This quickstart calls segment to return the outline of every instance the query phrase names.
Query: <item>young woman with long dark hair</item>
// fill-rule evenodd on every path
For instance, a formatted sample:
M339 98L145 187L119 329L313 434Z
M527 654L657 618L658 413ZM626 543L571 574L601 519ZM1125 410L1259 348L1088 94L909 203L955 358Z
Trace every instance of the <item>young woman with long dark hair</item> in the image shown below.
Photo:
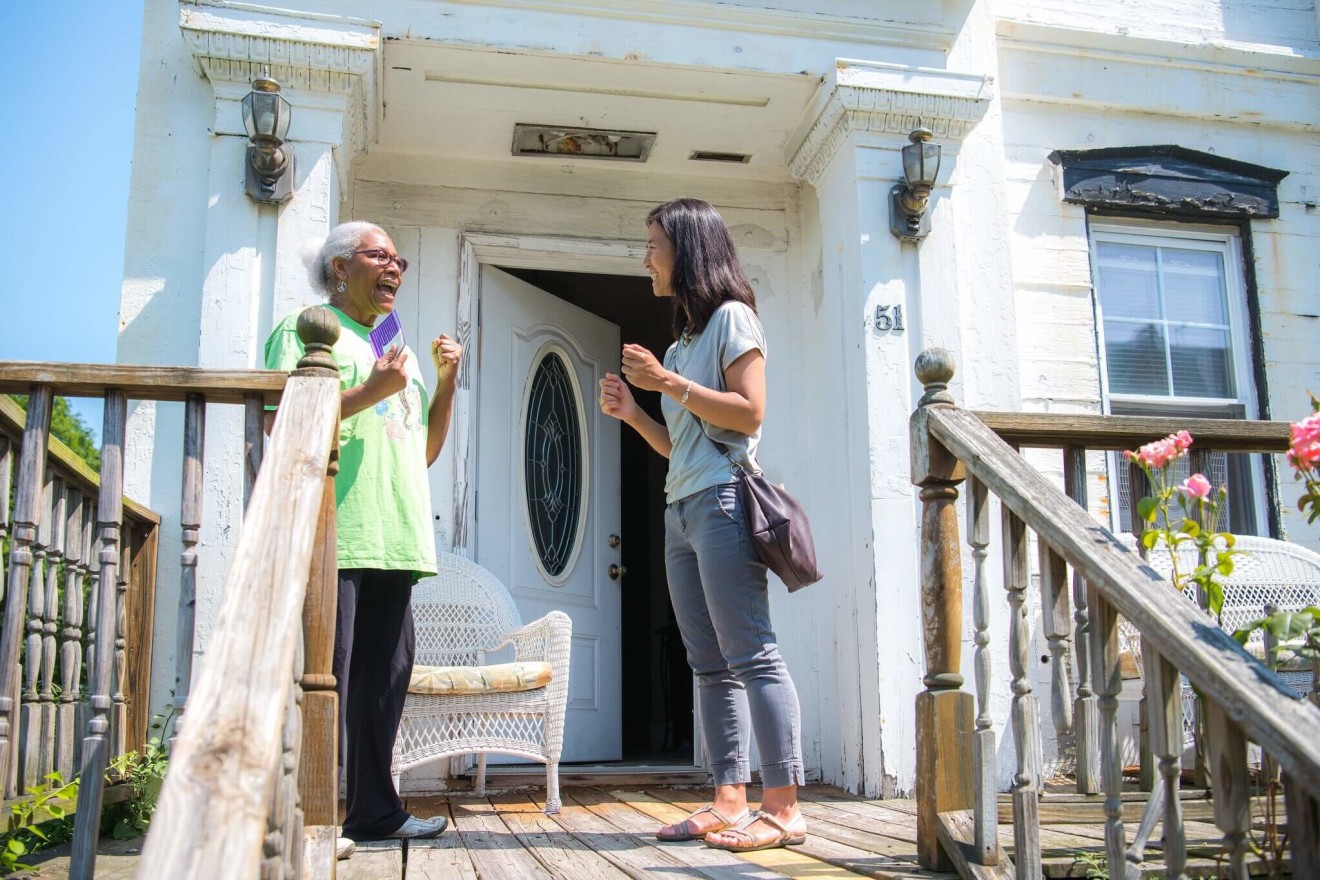
M704 839L709 845L737 852L801 843L807 831L797 803L797 786L804 782L798 698L768 619L767 571L753 549L737 491L737 469L757 470L755 454L765 407L765 338L757 313L754 293L740 265L728 229L720 215L705 201L685 197L656 207L646 217L648 269L656 296L674 297L673 342L660 363L648 349L631 343L622 349L622 377L608 372L600 384L601 411L630 425L658 453L668 458L665 556L670 595L689 661L696 677L705 752L716 788L713 802L656 834L660 840ZM746 785L750 781L749 746L753 730L759 747L763 794L759 810L748 811ZM628 386L661 393L662 425L639 408Z

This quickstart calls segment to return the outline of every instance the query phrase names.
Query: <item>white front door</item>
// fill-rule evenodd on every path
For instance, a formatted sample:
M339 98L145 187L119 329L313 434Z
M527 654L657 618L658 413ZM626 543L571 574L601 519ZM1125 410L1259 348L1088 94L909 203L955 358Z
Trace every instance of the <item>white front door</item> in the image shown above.
M597 382L606 369L616 369L621 345L618 326L493 267L482 266L480 281L481 326L477 453L476 559L508 585L524 621L535 620L554 608L569 614L573 622L569 696L563 761L611 761L621 759L621 581L610 577L610 565L618 563L617 537L620 532L619 422L601 414L596 404Z

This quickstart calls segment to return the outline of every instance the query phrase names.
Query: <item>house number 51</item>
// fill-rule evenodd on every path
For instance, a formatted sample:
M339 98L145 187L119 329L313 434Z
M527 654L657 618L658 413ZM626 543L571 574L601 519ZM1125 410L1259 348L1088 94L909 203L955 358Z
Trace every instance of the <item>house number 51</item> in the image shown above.
M895 331L900 332L905 330L901 305L877 305L875 313L875 328L880 331Z

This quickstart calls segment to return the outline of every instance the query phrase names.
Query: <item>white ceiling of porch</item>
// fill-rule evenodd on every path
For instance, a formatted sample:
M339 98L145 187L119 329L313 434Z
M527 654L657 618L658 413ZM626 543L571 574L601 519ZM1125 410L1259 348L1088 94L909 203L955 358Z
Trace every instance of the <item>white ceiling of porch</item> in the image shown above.
M461 158L529 162L547 161L539 157L511 157L514 123L657 132L650 159L645 164L610 162L663 172L768 180L787 180L783 146L800 122L820 82L820 76L766 74L661 65L637 61L517 52L407 40L390 40L384 46L384 107L379 143L385 150ZM753 156L747 165L690 161L692 150L749 153Z

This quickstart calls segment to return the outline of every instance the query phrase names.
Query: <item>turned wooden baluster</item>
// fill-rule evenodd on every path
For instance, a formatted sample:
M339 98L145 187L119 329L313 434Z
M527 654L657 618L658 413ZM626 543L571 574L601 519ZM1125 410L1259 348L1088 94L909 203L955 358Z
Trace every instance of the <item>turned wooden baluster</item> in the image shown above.
M1249 875L1246 863L1249 847L1248 835L1251 827L1250 794L1251 784L1245 733L1218 704L1208 700L1205 704L1210 770L1213 786L1214 822L1224 834L1222 846L1226 860L1227 876L1231 880L1248 880Z
M99 499L97 517L100 534L99 561L99 587L92 617L96 620L96 639L93 661L89 668L90 692L87 733L84 738L80 774L79 808L76 816L72 863L70 869L70 880L89 880L93 876L104 790L103 780L110 755L111 693L115 643L117 592L121 532L123 517L123 470L126 417L126 398L121 390L106 391Z
M1101 776L1105 797L1104 801L1106 858L1109 878L1139 878L1141 873L1126 863L1126 846L1122 812L1123 765L1117 713L1119 695L1122 689L1121 654L1117 612L1097 588L1088 584L1091 634L1089 640L1094 691L1098 694Z
M23 638L29 583L33 568L33 550L41 517L41 498L44 482L48 436L53 396L49 386L34 386L30 394L20 455L15 495L6 606L3 628L0 632L0 778L5 779L6 799L17 795L18 737L20 722L17 697L20 686L19 653Z
M57 650L57 639L59 619L59 584L65 558L66 536L66 497L64 480L57 478L50 484L51 498L46 510L50 517L50 544L47 554L45 591L43 606L45 611L43 625L39 699L41 739L38 751L38 778L43 778L55 769L55 749L56 705L54 691L54 678Z
M926 391L910 421L913 484L921 487L921 596L926 688L916 699L918 835L918 859L924 867L944 870L952 863L938 842L939 813L974 808L972 741L974 702L972 695L960 690L964 680L960 670L962 606L960 544L956 510L957 488L965 476L962 464L931 437L925 421L930 408L955 405L946 387L955 372L953 355L942 349L927 349L918 357L914 368Z
M1025 599L1029 582L1028 539L1025 523L1005 506L1001 508L1004 549L1004 582L1008 595L1010 628L1008 653L1012 678L1011 722L1017 765L1011 791L1013 809L1016 877L1020 880L1037 880L1042 872L1039 831L1039 770L1035 761L1039 731L1039 712L1029 675L1030 630Z
M1065 560L1042 541L1038 541L1038 554L1042 593L1043 632L1047 639L1051 670L1051 709L1058 753L1061 757L1076 753L1072 719L1071 656L1072 614L1069 601L1070 593Z
M1144 665L1147 687L1151 744L1161 778L1159 782L1163 790L1163 851L1168 880L1185 880L1187 863L1185 830L1179 791L1181 778L1181 755L1183 748L1183 720L1181 678L1180 672L1156 650L1146 654ZM1152 793L1152 801L1157 800Z
M1138 515L1137 508L1140 500L1151 494L1152 488L1144 472L1134 460L1128 463L1129 473L1129 506L1130 530L1136 541L1137 551L1144 561L1150 555L1140 540L1148 524ZM1138 733L1139 786L1142 791L1152 791L1154 787L1154 768L1150 759L1149 716L1146 682L1143 675L1142 694L1138 711L1139 724ZM1144 669L1145 643L1144 635L1140 640Z
M176 649L176 674L174 704L176 715L175 736L179 732L191 686L195 637L197 566L203 503L204 447L206 405L203 395L191 394L186 398L185 409L181 511L181 572Z
M339 704L332 667L338 586L335 476L339 468L337 441L333 444L324 483L318 531L309 571L309 578L303 614L302 723L298 779L305 825L338 825ZM339 335L339 320L326 308L305 309L298 321L298 332L306 351L299 363L297 374L337 376L339 372L329 352Z
M1285 774L1283 778L1292 873L1295 878L1320 877L1320 799L1312 795Z
M972 548L974 571L973 619L975 651L974 664L977 711L973 741L973 759L975 795L973 838L973 858L981 865L996 865L999 860L997 836L997 778L996 741L990 709L992 662L989 645L990 594L985 569L990 533L989 494L984 484L970 475L965 483L968 500L968 542Z
M99 562L100 538L97 518L100 504L99 495L88 500L84 509L86 542L85 578L88 584L83 616L85 633L84 644L84 661L77 676L81 684L81 692L77 710L77 734L75 740L75 765L81 768L83 757L83 742L91 712L88 688L91 684L90 671L95 660L97 611L99 604L100 582L100 566ZM88 680L82 683L82 669L87 670Z
M33 560L30 576L23 671L26 684L21 697L19 744L19 789L23 790L39 784L42 777L41 759L42 743L42 707L39 689L44 649L43 640L46 616L46 578L53 534L52 526L51 503L54 485L52 477L46 481L40 496L40 521L37 538L33 545Z
M83 588L87 555L84 516L84 494L66 485L65 574L63 597L62 627L59 631L59 644L61 691L56 712L55 745L55 768L65 780L72 779L76 767L75 758L80 680L82 624L83 620Z
M1200 787L1209 787L1211 783L1207 726L1203 701L1200 695L1195 694L1191 723L1193 731L1194 753L1194 783ZM1211 470L1212 451L1195 444L1189 452L1189 465L1192 473L1202 473L1208 477ZM1209 604L1208 594L1198 586L1196 592L1196 599L1199 606L1208 612ZM1198 520L1203 529L1208 529L1212 526L1205 511L1201 511ZM1204 554L1200 554L1201 564L1204 564ZM1228 523L1224 522L1223 527L1228 529Z
M114 594L114 636L110 756L121 755L127 751L127 709L125 692L127 671L127 621L126 617L129 576L135 562L137 529L127 521L124 525L121 543L121 555Z
M244 509L249 503L263 456L265 434L264 429L265 413L264 400L261 394L244 394L245 415L244 432Z
M9 537L10 495L12 488L12 465L13 461L12 446L8 437L0 435L0 548L3 548ZM0 600L4 599L8 561L4 554L0 551Z
M1074 568L1072 583L1075 628L1074 653L1077 665L1078 683L1073 706L1073 731L1075 739L1077 792L1084 794L1097 794L1100 790L1100 784L1097 705L1091 684L1090 665L1090 621L1086 582ZM1065 471L1065 493L1082 508L1087 510L1086 459L1083 447L1071 446L1064 451Z

